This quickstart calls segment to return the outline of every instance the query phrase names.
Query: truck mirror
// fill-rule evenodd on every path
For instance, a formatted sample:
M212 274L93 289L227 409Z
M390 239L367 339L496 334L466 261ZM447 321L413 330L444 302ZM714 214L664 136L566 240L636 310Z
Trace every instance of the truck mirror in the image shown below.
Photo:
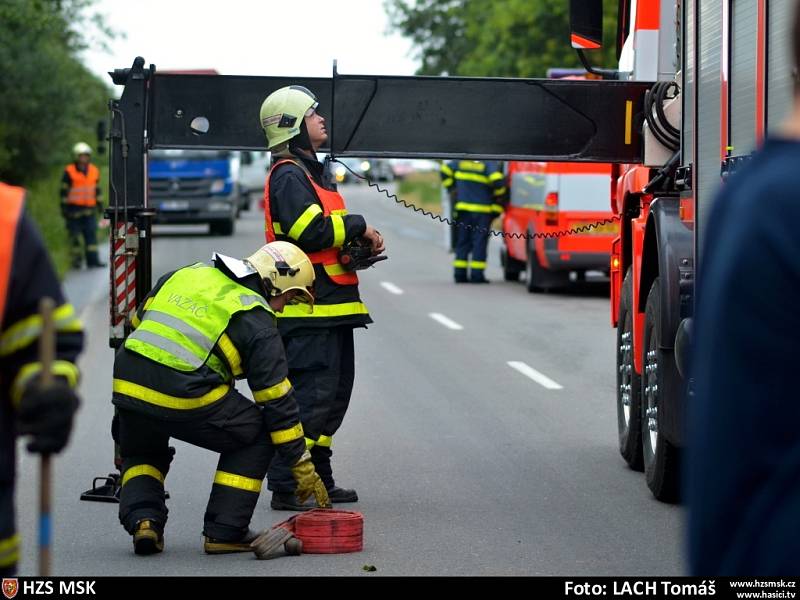
M602 0L570 0L570 18L571 44L573 48L581 50L598 49L602 47L602 22L603 14Z

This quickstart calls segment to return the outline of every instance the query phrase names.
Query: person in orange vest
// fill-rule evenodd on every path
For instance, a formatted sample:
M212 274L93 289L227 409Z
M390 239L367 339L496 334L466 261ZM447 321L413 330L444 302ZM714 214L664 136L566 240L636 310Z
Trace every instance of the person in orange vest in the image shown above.
M73 415L79 403L75 390L79 376L75 362L83 346L82 326L71 305L66 303L58 280L38 231L24 212L24 189L0 183L0 577L14 576L18 562L20 537L15 531L14 498L16 438L18 434L30 435L28 450L40 454L58 453L67 445L72 425ZM56 355L50 370L55 376L53 385L41 390L36 384L43 365L39 362L38 345L43 323L39 311L39 300L44 297L52 298L56 304L53 318L56 331Z
M72 268L81 269L84 252L87 267L105 267L98 257L97 228L97 216L102 215L103 209L99 184L100 174L98 168L90 162L92 151L90 146L82 141L73 146L74 161L66 166L62 177L61 194L61 209L69 232Z
M342 488L335 484L331 465L332 439L342 422L349 404L354 380L354 352L353 329L367 326L372 320L360 297L356 273L346 268L339 258L341 249L352 243L359 244L376 259L384 250L384 242L379 232L367 224L363 216L347 213L343 197L324 183L323 166L317 161L315 152L328 138L325 119L316 112L318 101L311 91L299 85L291 85L273 92L263 102L260 115L274 163L267 179L265 197L266 241L283 240L297 244L310 258L315 270L315 306L312 314L289 305L278 317L278 325L286 350L290 378L293 383L308 446L317 472L325 484L331 503L355 502L359 499L355 490ZM314 506L298 502L288 466L273 462L268 477L269 488L273 491L271 507L277 510L305 510Z

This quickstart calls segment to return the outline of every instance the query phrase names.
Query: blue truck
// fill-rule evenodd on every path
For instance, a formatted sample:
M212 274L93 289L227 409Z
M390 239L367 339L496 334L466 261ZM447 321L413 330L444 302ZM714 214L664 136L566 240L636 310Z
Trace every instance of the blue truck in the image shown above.
M233 235L241 200L238 181L239 153L226 151L184 150L154 150L148 153L148 203L156 212L154 223L185 224L208 223L210 235Z

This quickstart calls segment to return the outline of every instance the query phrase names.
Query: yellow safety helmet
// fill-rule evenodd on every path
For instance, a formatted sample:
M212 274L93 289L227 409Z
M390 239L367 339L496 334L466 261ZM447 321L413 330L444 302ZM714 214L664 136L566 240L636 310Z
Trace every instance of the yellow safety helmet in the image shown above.
M318 105L317 97L309 90L303 86L297 85L292 85L278 89L267 97L262 104L260 112L260 121L267 138L267 146L269 150L273 150L286 144L291 139L300 134L300 127L303 122L304 117L311 115Z
M77 159L80 154L86 154L91 156L92 152L91 147L87 143L83 142L77 142L73 147L72 151L75 159Z
M307 255L298 247L290 242L276 241L265 245L244 260L248 264L258 272L264 282L270 296L274 297L291 290L295 290L299 292L290 303L295 304L307 304L309 312L312 312L314 303L313 288L315 277L313 265Z

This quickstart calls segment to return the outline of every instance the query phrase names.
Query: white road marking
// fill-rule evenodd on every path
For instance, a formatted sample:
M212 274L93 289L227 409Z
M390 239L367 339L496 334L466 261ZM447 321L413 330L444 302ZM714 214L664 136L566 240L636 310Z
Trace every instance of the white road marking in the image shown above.
M508 361L507 364L514 369L538 383L546 388L555 390L564 388L561 385L546 376L523 362L517 361Z
M391 293L396 295L400 295L404 293L403 290L398 287L392 283L384 281L385 282L381 282L381 286Z
M452 330L462 330L463 326L453 321L447 317L439 313L429 313L429 316L436 321L448 328Z

